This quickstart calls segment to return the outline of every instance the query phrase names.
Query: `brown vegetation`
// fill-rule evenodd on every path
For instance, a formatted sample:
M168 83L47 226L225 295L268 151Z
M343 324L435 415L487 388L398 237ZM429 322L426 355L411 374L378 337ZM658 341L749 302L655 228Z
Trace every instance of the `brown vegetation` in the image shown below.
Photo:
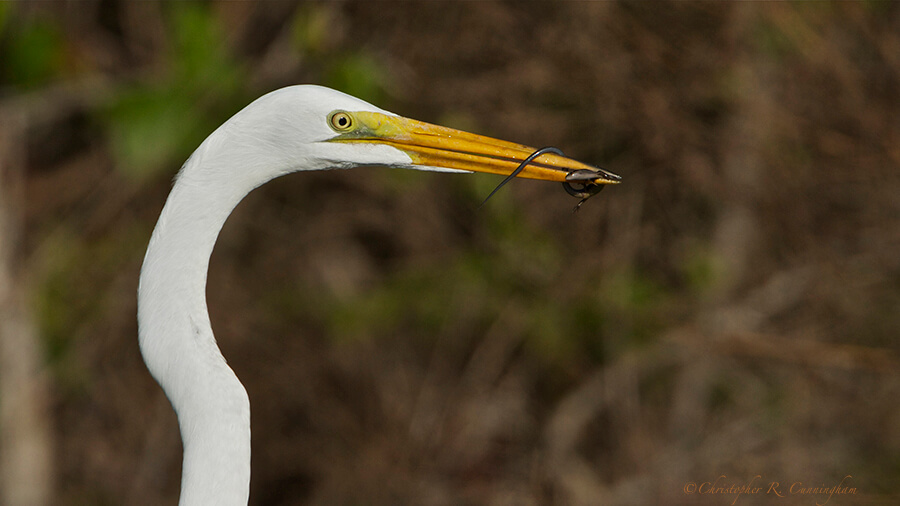
M212 323L225 356L248 388L253 412L253 504L490 505L731 504L735 495L686 493L686 486L726 476L725 483L836 485L848 475L855 494L833 496L828 504L895 504L900 492L900 3L509 2L135 3L112 1L0 4L0 167L4 192L16 192L13 232L20 238L4 268L33 315L41 358L33 409L51 422L37 444L51 445L50 504L174 504L179 490L181 450L175 415L141 361L136 342L135 289L144 249L175 172L201 138L254 97L287 84L313 82L342 89L402 115L539 146L552 145L625 177L572 214L575 201L556 185L516 180L483 208L476 207L499 178L362 170L290 175L251 194L228 221L213 256L208 291ZM779 500L763 492L741 496L738 504L814 504L822 499L793 493ZM13 496L8 467L1 497ZM4 438L17 422L3 417ZM6 345L4 364L20 352Z

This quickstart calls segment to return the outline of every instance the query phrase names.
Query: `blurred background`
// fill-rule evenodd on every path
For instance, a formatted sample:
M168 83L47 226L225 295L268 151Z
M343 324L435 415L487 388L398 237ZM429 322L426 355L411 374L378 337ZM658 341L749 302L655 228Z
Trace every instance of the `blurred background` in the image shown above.
M339 89L399 114L536 146L552 145L625 178L572 213L575 202L558 185L517 179L480 209L478 205L500 178L373 169L290 175L251 193L227 222L212 258L207 295L220 348L250 392L253 430L251 505L467 505L816 504L899 504L900 482L900 3L413 2L0 2L0 496L6 505L175 505L180 487L181 444L174 412L141 361L137 345L135 290L143 253L175 173L205 135L259 95L289 84L316 83ZM684 487L720 478L720 484L853 486L855 495L689 494Z

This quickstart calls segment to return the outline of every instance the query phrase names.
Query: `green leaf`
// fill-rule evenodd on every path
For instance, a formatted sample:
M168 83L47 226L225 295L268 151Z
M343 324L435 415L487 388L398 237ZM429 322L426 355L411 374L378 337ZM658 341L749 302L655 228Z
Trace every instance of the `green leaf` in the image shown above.
M154 82L141 82L124 90L104 108L102 120L106 123L119 170L133 179L141 180L163 173L173 173L207 135L245 103L241 66L231 55L224 33L217 19L205 4L193 3L167 3L173 36L172 48L160 79Z
M4 80L21 88L32 88L42 85L58 75L63 65L63 48L64 40L57 26L48 21L39 19L19 27L14 27L10 29L12 33L6 53L2 59L2 68ZM8 10L0 16L9 16Z
M383 72L382 67L374 58L364 53L355 53L337 59L328 72L326 78L326 85L367 101L375 103L380 103L384 101L384 90L387 78Z

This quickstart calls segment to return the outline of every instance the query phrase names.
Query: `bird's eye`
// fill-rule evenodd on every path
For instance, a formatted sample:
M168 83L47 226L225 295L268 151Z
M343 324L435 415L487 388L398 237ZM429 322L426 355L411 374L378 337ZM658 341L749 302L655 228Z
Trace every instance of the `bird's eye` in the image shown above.
M337 131L346 131L352 128L353 124L352 117L346 112L339 111L331 114L330 123L333 129Z

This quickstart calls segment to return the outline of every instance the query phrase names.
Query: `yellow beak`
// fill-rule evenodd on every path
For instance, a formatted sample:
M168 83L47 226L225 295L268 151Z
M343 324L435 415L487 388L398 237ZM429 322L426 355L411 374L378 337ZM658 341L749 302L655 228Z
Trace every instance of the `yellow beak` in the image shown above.
M537 150L526 146L406 118L371 112L356 112L334 111L329 117L332 126L340 135L332 140L342 142L375 142L392 146L407 153L416 165L436 167L503 175L511 175L524 160ZM554 153L545 153L535 158L518 173L518 177L559 182L575 182L585 184L617 184L622 177L602 169Z

